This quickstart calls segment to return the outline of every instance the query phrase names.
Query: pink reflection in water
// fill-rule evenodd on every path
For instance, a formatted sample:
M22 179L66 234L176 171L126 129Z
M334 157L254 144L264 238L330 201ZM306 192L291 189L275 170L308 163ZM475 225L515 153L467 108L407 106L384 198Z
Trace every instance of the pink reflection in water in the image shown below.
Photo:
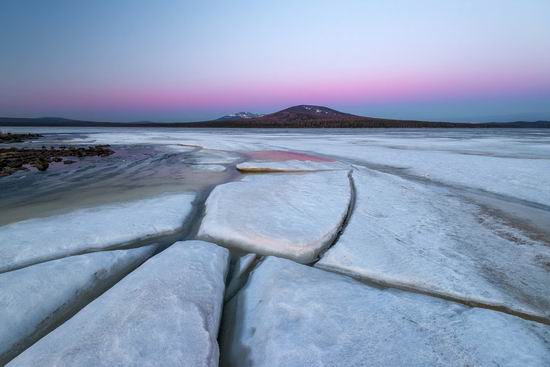
M265 150L261 151L257 151L245 152L243 153L252 159L259 160L283 161L290 160L310 161L321 162L334 162L334 160L328 158L295 152L286 151L270 150Z

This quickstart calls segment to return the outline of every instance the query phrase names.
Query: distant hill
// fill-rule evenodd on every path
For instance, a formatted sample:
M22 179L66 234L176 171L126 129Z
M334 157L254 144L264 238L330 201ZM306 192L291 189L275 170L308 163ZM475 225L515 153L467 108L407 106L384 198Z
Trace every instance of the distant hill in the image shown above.
M437 122L413 120L403 120L376 118L360 116L342 112L322 106L308 105L298 105L277 112L254 118L225 121L218 120L192 123L187 123L187 127L261 128L542 128L550 127L550 122L543 121L533 122L487 123L463 123Z
M71 126L94 127L189 127L212 128L550 128L550 121L540 121L530 122L522 121L502 123L459 123L388 119L359 116L334 110L323 106L305 105L298 105L273 113L264 115L245 112L241 112L225 116L216 120L197 122L158 123L149 121L125 123L86 121L52 117L44 118L0 118L0 126Z
M318 120L350 120L359 119L362 117L342 112L322 106L307 105L297 105L265 116L266 118L290 121L313 119Z
M159 125L157 123L149 121L144 121L125 123L94 121L79 120L56 117L25 118L0 117L0 126L31 126L38 127L42 126L53 127L98 127L150 127Z
M0 126L87 126L85 125L93 126L97 122L89 121L84 121L67 119L59 117L52 117L30 118L22 118L0 117Z

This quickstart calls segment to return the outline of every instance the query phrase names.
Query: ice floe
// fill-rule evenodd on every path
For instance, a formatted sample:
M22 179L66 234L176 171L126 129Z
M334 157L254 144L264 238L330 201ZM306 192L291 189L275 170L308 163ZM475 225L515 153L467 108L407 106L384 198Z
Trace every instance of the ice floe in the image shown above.
M320 251L332 243L347 213L351 198L351 189L347 170L301 174L252 175L244 177L241 181L224 184L216 187L206 201L206 211L198 233L199 238L242 250L264 255L275 255L289 258L300 262L307 263L314 261Z
M180 230L192 212L195 194L191 193L165 195L132 202L118 203L83 209L64 214L22 221L0 227L0 273L44 261L95 250L122 246L132 242L173 233Z
M256 161L293 161L324 162L336 162L330 158L316 154L312 154L298 151L284 150L253 150L249 151L243 152L246 156Z
M240 157L237 153L218 150L213 150L203 149L193 153L189 158L185 160L185 163L205 165L203 164L230 164L240 159Z
M91 300L113 285L117 281L144 261L154 252L156 246L145 246L137 249L98 252L68 257L42 263L6 273L0 274L0 366L5 363L34 342Z
M380 289L363 284L348 277L295 263L285 259L269 257L253 271L246 286L226 305L220 341L223 366L344 366L349 367L382 366L546 366L550 364L549 348L550 330L549 326L492 310L473 308L433 297L392 289Z
M325 162L297 160L279 161L262 161L256 160L254 161L249 161L237 164L237 169L242 172L291 172L314 171L341 170L349 170L349 166L339 162Z
M79 312L72 318L36 343L12 361L9 366L50 366L54 365L77 366L124 366L128 365L145 366L217 366L219 357L217 338L222 309L225 277L229 261L228 249L200 241L188 241L175 244L149 260Z
M547 268L550 258L550 248L546 243L529 238L518 229L508 226L486 213L478 206L456 195L444 188L419 184L396 176L367 170L360 170L353 173L357 194L355 209L347 226L337 243L328 250L316 266L399 287L413 289L470 303L478 303L528 315L550 321L550 273Z
M222 165L214 164L201 164L199 165L194 165L193 164L192 169L196 171L215 172L222 172L226 171L226 167Z

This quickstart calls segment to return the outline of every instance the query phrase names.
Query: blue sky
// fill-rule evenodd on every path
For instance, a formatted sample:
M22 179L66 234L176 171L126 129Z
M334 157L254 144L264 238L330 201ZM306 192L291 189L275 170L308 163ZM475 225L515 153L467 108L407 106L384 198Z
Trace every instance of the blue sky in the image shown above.
M0 9L0 116L53 116L116 121L146 120L173 121L202 120L237 111L270 112L297 104L317 104L368 116L458 121L526 118L550 120L550 0L409 1L249 1L117 0L113 1L23 0L2 0Z

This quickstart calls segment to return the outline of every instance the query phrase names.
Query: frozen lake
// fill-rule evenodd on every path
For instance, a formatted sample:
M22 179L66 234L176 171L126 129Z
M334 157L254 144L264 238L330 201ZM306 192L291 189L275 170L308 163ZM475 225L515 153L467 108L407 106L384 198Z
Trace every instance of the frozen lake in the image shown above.
M543 217L550 207L550 131L543 129L459 129L361 129L297 130L223 129L217 130L195 129L73 128L3 128L7 131L18 132L25 131L43 133L48 141L78 144L109 144L119 147L118 154L104 167L97 167L105 175L86 174L90 165L72 171L68 176L81 191L83 182L91 186L101 186L97 193L116 191L117 184L166 190L166 186L195 183L200 186L210 180L197 174L198 170L186 172L197 160L187 160L189 153L201 149L208 152L223 151L239 154L234 161L244 161L248 152L264 150L279 150L311 153L371 169L392 174L427 185L443 186L464 194L486 205L505 212L523 224L537 226L541 231L550 230ZM23 175L2 180L1 200L14 200L14 196L21 196L28 201L31 192L41 191L56 192L49 189L50 182L64 173L52 173ZM64 191L71 186L69 182L58 183ZM148 163L152 161L160 163L160 167ZM217 163L215 158L208 163ZM115 182L104 181L104 177ZM121 176L128 176L126 182ZM133 159L129 167L125 167Z
M20 296L0 295L0 313L17 320L0 332L0 365L39 341L13 361L13 365L29 365L55 360L96 365L101 355L115 356L107 342L99 346L94 340L119 341L134 359L140 346L137 335L127 336L125 327L136 328L137 318L147 320L148 330L162 338L185 338L187 354L199 349L209 365L228 365L270 366L268 356L282 366L331 364L336 359L345 366L408 362L412 365L550 365L550 129L253 129L1 128L5 131L41 133L43 138L16 146L109 144L116 153L106 158L87 158L72 165L54 165L44 172L22 171L0 180L0 282ZM107 264L112 277L55 285L68 291L43 298L59 297L48 309L17 314L26 292L35 292L34 278L62 282L47 272L71 267L71 259L119 251L116 256L130 258L122 265ZM158 320L146 311L135 315L129 324L117 323L113 330L101 327L102 318L96 318L97 330L78 332L88 315L103 314L129 300L133 278L145 287L167 282L166 294L155 290L150 296L166 300L182 297L199 312L172 302L162 315L185 323L186 328L154 330ZM208 298L190 283L165 280L179 275L176 261L161 258L170 250L187 264L197 263L196 278L216 291ZM230 250L230 266L208 264L209 252L221 265L226 259L217 246L195 241L174 251L173 242L199 239ZM137 255L125 252L156 244L156 255L132 272L153 250ZM383 352L406 344L400 362ZM83 344L94 345L82 359L69 359ZM99 257L89 261L90 275L103 265ZM327 316L319 323L311 319L310 311ZM388 340L383 347L376 338L382 333ZM207 329L197 326L199 318L206 320ZM308 357L296 355L301 348L308 350ZM357 326L362 323L371 323L370 331ZM118 355L111 360L114 365L125 359ZM178 345L170 345L171 353L179 354ZM223 278L232 294L223 292ZM479 335L475 343L466 335ZM61 313L59 306L73 305ZM21 278L21 289L12 285ZM70 346L57 347L70 339ZM322 350L330 344L331 354ZM46 328L43 321L54 319ZM316 292L315 283L324 285ZM397 319L392 310L404 316ZM351 340L364 343L360 348ZM154 266L165 263L172 268Z

